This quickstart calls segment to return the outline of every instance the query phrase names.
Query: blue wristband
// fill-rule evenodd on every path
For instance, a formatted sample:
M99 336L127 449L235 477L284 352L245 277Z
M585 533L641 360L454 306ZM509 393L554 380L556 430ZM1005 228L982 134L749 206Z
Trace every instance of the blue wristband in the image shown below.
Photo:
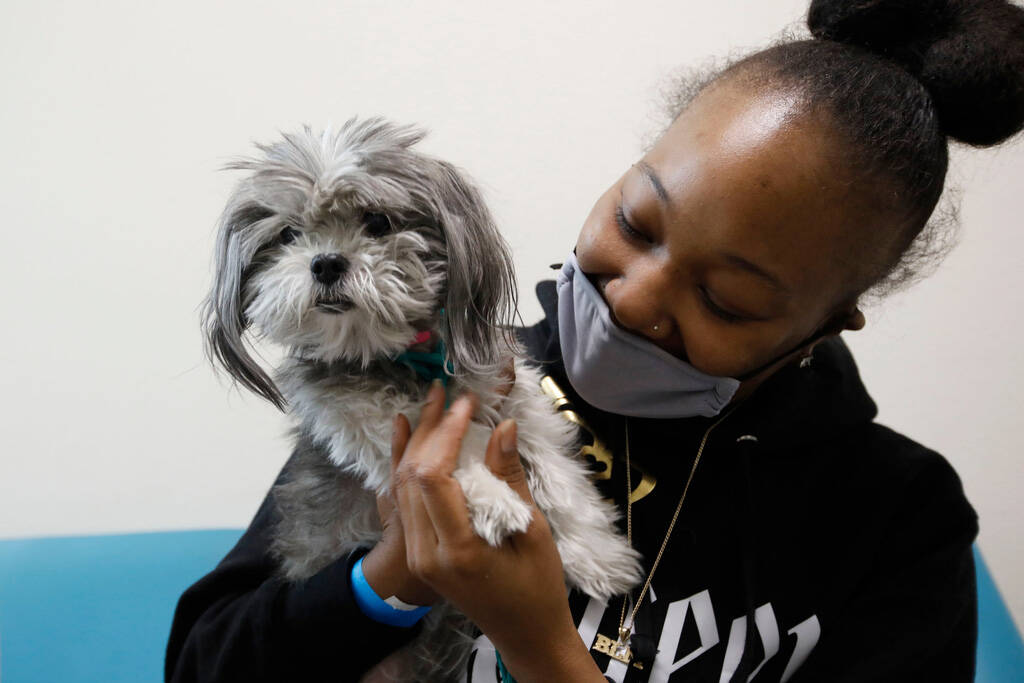
M350 576L350 582L353 595L358 606L365 615L375 621L389 625L407 628L412 626L430 610L430 606L417 607L408 605L393 597L386 600L377 595L366 579L362 569L363 557L353 565Z

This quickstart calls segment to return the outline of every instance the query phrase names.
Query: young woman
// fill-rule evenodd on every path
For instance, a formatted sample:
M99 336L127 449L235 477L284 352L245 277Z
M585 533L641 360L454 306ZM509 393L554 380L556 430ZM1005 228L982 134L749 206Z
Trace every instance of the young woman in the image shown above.
M385 538L362 559L364 578L374 593L425 606L442 596L466 613L483 631L465 677L474 681L513 677L519 681L972 681L977 610L971 549L978 522L955 473L941 456L874 422L875 408L838 333L865 325L858 303L866 293L886 292L914 277L935 243L936 228L928 223L943 188L949 138L980 147L995 144L1017 133L1024 122L1024 10L997 0L813 2L807 19L814 39L785 43L741 59L680 98L678 116L651 149L598 199L557 279L537 286L547 318L520 335L583 430L602 487L620 503L633 544L645 557L646 581L632 594L603 605L566 593L556 549L539 513L528 531L495 550L471 534L460 489L450 475L475 399L461 396L447 411L435 386L415 430L399 415L393 442L396 482L393 501L381 501ZM267 500L243 538L217 569L186 592L179 605L168 648L167 680L354 680L416 633L365 617L348 582L355 558L343 558L298 587L276 582L266 548L273 504ZM497 427L486 458L494 470L529 500L515 448L515 424Z

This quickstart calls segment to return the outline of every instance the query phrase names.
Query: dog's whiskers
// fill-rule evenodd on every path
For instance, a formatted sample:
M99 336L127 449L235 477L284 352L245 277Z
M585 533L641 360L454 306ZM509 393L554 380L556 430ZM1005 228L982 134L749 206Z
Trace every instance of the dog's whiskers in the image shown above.
M427 382L413 368L394 360L425 326L437 334L450 361L449 384L454 391L474 390L487 400L471 427L469 453L483 453L491 430L502 415L516 419L538 506L547 514L559 539L589 539L568 551L582 557L575 570L567 563L567 576L602 569L602 561L589 556L590 549L614 545L614 520L571 457L576 429L556 415L540 388L540 377L532 367L517 369L516 394L492 407L497 373L517 346L506 333L514 321L515 283L509 251L476 188L452 165L411 148L424 135L419 129L393 125L381 119L352 120L339 130L316 133L309 129L286 135L283 142L259 147L264 157L235 162L231 167L250 171L229 200L218 229L215 280L202 312L208 354L238 381L295 417L295 458L288 464L294 476L273 494L283 518L272 545L285 579L301 580L357 545L372 545L381 535L374 494L388 488L391 422L396 412L417 415ZM514 492L498 487L477 469L460 481L480 511L481 537L496 539L513 527L523 502ZM424 627L417 672L406 680L454 680L469 651L470 638L452 641L440 620ZM317 254L342 254L350 265L330 287L317 282L310 269ZM272 378L250 354L250 339L282 345L286 358ZM389 231L375 236L363 217L369 212L390 216ZM571 510L554 509L565 499L590 501ZM558 482L555 493L543 489L545 483ZM625 574L611 567L620 582ZM441 308L449 313L441 325Z

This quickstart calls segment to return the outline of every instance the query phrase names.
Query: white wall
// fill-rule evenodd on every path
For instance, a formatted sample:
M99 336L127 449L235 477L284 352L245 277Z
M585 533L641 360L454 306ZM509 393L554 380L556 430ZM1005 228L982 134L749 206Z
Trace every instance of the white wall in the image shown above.
M233 180L217 166L279 130L377 112L432 128L426 148L463 166L481 183L516 253L525 320L539 317L532 284L568 252L594 198L639 155L641 137L651 129L656 85L671 68L762 43L799 17L805 4L794 0L701 3L619 2L504 3L372 2L96 3L14 0L0 12L0 151L0 206L5 238L0 257L3 457L0 461L0 536L246 525L288 452L283 420L271 407L227 391L203 362L196 309L208 283L213 224ZM1024 547L1015 528L1022 517L1018 387L1024 379L1018 336L1022 333L1020 178L1024 176L1024 151L1020 145L957 157L955 177L964 191L962 245L936 277L869 313L869 328L849 337L886 422L946 454L958 469L983 522L980 542L1019 622L1024 616Z

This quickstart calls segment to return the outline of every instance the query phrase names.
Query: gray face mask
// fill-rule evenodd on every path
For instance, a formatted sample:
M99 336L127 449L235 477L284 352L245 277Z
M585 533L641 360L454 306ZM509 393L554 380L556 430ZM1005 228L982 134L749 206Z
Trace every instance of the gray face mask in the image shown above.
M557 277L558 319L561 351L569 381L582 398L592 405L608 412L637 417L674 418L717 415L730 402L741 382L754 377L770 366L826 335L830 330L825 326L785 353L736 378L708 375L642 337L622 329L612 322L608 308L600 293L581 270L574 253L567 259Z

